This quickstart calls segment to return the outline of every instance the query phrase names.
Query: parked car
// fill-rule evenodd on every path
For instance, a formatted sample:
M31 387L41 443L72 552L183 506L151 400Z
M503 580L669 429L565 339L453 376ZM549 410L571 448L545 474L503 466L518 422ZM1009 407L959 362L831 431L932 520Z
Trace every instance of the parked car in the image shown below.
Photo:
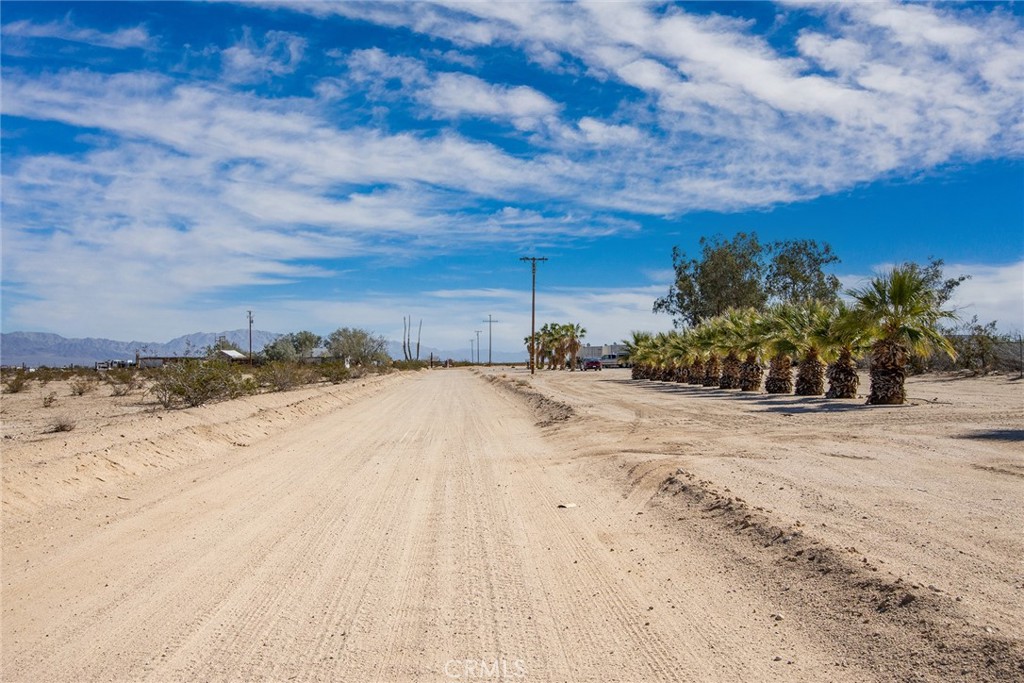
M628 355L624 354L606 354L601 357L600 362L603 368L613 368L630 367L629 362Z
M600 359L592 358L584 358L581 363L581 368L583 371L592 370L598 370L598 371L602 369L602 364Z

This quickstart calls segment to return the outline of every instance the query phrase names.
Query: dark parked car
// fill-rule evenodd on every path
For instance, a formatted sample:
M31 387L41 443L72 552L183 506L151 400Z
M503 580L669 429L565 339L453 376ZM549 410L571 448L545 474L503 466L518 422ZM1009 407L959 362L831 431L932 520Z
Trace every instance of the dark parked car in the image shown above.
M600 359L590 358L586 358L582 360L581 366L583 371L590 370L602 370L602 365Z

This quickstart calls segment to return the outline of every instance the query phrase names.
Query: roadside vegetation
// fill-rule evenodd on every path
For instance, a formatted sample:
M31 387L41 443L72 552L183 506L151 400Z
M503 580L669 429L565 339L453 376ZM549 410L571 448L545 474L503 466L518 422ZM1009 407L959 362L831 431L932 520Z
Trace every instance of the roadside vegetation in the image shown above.
M534 358L535 368L564 369L568 367L572 370L576 370L578 360L577 356L587 332L579 323L545 323L534 335L525 337L524 342L529 358Z
M250 360L233 360L219 352L229 350L248 355L235 344L222 340L193 355L190 351L181 357L163 359L160 366L147 368L122 367L99 370L92 368L0 368L0 382L6 395L28 391L34 386L42 388L55 381L64 382L71 400L94 393L102 386L110 386L110 396L147 398L166 409L193 407L259 393L285 391L323 383L337 384L374 374L423 369L428 363L414 360L392 361L386 352L386 341L383 337L358 328L340 328L326 338L304 331L282 335ZM57 392L44 390L40 398L43 408L49 408L57 404ZM65 431L74 427L55 423L49 431Z
M926 266L910 263L898 265L861 288L847 291L848 303L838 297L838 285L812 270L791 269L783 280L759 279L749 274L766 272L752 259L739 257L757 241L741 236L732 243L706 243L704 261L684 261L676 254L677 280L669 296L656 302L655 309L675 312L684 329L655 335L636 331L627 343L635 378L675 382L742 391L761 391L774 394L855 398L859 387L858 365L865 364L871 376L867 404L903 404L906 399L904 384L907 375L936 365L982 373L990 370L997 358L996 348L1010 341L996 334L995 323L980 325L976 319L963 326L947 305L953 291L967 277L943 278L941 260L933 260ZM729 272L740 285L734 296L720 292L714 307L693 298L690 293L704 290L703 280L721 282L725 275L708 273L717 269ZM805 265L824 264L829 251L810 244L801 246L811 255L794 261ZM787 297L775 296L780 292L791 292Z

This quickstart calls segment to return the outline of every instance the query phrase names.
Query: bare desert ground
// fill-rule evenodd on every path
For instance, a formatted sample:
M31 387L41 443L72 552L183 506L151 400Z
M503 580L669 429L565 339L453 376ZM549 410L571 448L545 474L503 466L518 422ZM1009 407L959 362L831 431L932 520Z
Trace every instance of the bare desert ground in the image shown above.
M1024 383L1003 376L967 379L931 375L910 379L906 407L868 407L857 401L754 395L629 379L628 370L577 373L492 369L403 373L174 411L158 409L141 396L73 395L58 383L0 397L3 424L2 675L4 681L751 681L1024 681ZM49 431L60 417L75 424L72 431ZM55 406L41 407L50 391L59 394Z

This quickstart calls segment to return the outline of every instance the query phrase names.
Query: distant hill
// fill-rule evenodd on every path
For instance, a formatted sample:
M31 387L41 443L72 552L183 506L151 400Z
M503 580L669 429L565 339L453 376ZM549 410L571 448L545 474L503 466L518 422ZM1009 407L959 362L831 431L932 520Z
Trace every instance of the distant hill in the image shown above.
M203 349L216 343L221 336L243 349L248 349L249 338L247 329L214 333L195 333L178 337L167 342L147 342L135 341L127 342L97 338L66 338L56 334L33 332L13 332L0 334L0 364L7 365L45 366L58 367L73 365L92 366L96 361L115 360L133 360L137 352L147 356L176 356L199 355ZM278 337L279 333L253 330L253 351L258 351Z

